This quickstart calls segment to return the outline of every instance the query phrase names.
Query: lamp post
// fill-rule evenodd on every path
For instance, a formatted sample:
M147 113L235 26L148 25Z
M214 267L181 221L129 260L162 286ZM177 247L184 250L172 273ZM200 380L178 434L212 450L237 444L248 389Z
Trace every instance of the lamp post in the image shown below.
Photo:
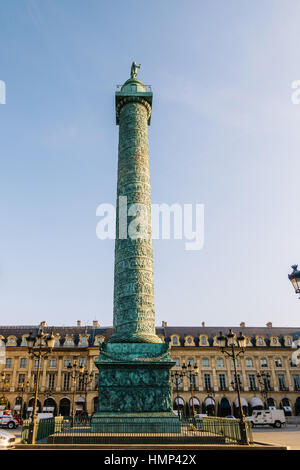
M196 364L193 366L190 361L187 366L183 363L182 367L183 371L183 375L185 375L188 377L190 384L192 399L192 412L193 418L195 417L194 398L194 383L195 379L198 374L198 367Z
M268 393L269 389L269 384L270 374L262 371L261 372L256 374L260 388L260 391L264 399L266 406L267 406Z
M298 269L298 265L292 265L291 268L293 269L292 273L288 275L289 280L290 280L294 288L296 294L300 294L300 272Z
M69 369L72 382L73 395L72 400L72 425L74 428L75 418L75 402L76 382L76 378L84 374L84 366L83 364L79 365L75 360L72 364L68 364L67 368Z
M234 367L234 373L239 406L240 414L240 425L241 445L249 445L249 440L247 430L247 425L241 401L240 386L239 379L237 373L237 368L236 361L237 357L245 352L246 342L245 336L242 333L236 338L238 346L235 345L235 336L231 328L225 338L221 331L220 335L217 339L221 348L222 353L232 358ZM227 347L232 351L230 352L226 350L226 339L227 341Z
M26 389L28 390L30 383L28 379L26 382L23 382L19 384L18 388L18 392L22 393L17 397L16 401L17 400L20 398L21 403L20 412L21 417L23 418L23 414L24 408L23 399L24 393L26 390Z
M36 438L36 412L38 396L39 389L40 371L41 358L47 359L49 353L51 353L54 346L55 341L55 337L52 332L48 337L44 332L42 327L40 328L36 337L32 336L32 331L26 339L28 348L29 356L38 360L37 373L35 385L35 389L34 406L33 410L32 419L29 430L29 436L28 440L30 444L35 444Z
M89 375L88 371L85 371L83 374L83 385L85 397L84 408L85 413L87 410L87 403L86 405L87 399L87 393L88 385L92 383L94 379L94 374L92 371Z
M182 372L176 371L174 372L172 372L171 375L172 380L175 385L176 393L176 399L175 399L177 407L177 414L179 419L181 419L179 408L179 394L178 396L179 389L179 385L182 384L183 378L186 375Z
M1 372L0 377L0 381L2 384L1 391L3 392L7 392L9 387L9 382L4 372ZM7 397L3 394L0 398L0 405L8 406L8 401Z

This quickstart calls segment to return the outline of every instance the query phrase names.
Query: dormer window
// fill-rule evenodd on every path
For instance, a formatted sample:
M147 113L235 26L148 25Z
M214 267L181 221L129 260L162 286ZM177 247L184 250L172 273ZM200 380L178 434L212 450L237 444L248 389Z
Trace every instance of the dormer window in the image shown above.
M65 343L65 346L73 346L73 339L71 337L67 337L69 338L66 338L64 345Z
M179 345L179 340L177 336L173 336L172 339L172 344L175 346Z
M80 339L80 345L85 347L86 346L88 345L87 337L86 336L82 336Z
M286 344L287 346L291 346L292 345L292 341L290 337L286 337Z
M13 346L16 345L16 338L14 337L9 337L7 343L9 346Z
M263 346L264 343L262 338L260 337L258 337L257 340L257 345L259 346Z

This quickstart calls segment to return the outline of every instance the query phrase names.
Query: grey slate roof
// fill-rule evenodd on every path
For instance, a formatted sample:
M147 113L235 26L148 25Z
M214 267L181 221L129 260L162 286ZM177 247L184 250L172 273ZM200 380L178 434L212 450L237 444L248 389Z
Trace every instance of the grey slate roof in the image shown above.
M156 333L165 337L168 342L173 334L179 335L181 345L184 345L184 337L189 336L194 337L196 347L199 343L199 335L207 335L209 339L209 343L212 345L213 336L219 335L220 330L226 335L230 327L226 326L218 326L214 327L204 326L166 326L166 327L156 327ZM43 329L47 333L53 332L60 334L61 344L62 346L66 335L73 335L75 345L78 343L80 334L89 334L89 344L92 345L96 335L102 335L106 338L112 335L113 330L113 326L95 328L92 326L48 326ZM256 335L262 335L265 339L268 346L268 341L271 336L277 336L282 343L284 335L291 335L294 341L300 337L300 327L242 327L231 326L232 330L237 334L242 331L244 335L249 336L255 346L254 339ZM17 345L20 344L22 336L31 332L36 335L40 325L24 326L0 326L0 334L5 338L11 335L18 337Z

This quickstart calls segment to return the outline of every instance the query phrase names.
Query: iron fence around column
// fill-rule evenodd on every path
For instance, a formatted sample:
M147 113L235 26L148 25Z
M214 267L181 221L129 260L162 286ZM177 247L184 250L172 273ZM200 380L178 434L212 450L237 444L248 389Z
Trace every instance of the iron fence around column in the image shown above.
M108 422L97 431L97 427L92 429L89 421L83 425L78 423L73 425L69 420L64 420L60 431L49 435L47 441L48 444L121 444L125 443L146 444L159 444L163 443L176 444L212 444L219 445L229 444L241 444L240 425L238 419L207 417L200 419L191 418L180 420L179 425L175 422L173 425L169 423L164 426L160 420L156 422L153 417L146 431L144 426L142 432L139 423L124 423L120 426ZM253 443L251 424L247 423L247 428L250 445Z
M63 425L64 417L55 417L51 418L41 419L37 421L36 434L36 442L41 441L47 439L49 435L53 435L59 433L63 431ZM21 443L28 443L30 425L32 420L28 419L23 421L21 439Z
M164 427L161 421L152 420L146 432L144 428L142 432L138 423L123 424L121 429L110 423L105 424L105 429L100 432L91 428L90 420L83 423L74 423L73 427L71 421L62 417L56 417L54 418L40 419L37 424L36 437L36 442L42 442L50 444L54 444L58 443L65 444L120 444L128 442L137 443L145 443L154 444L158 443L217 444L239 444L241 440L239 420L235 419L212 417L181 419L178 423L173 425L169 423ZM29 429L31 420L24 420L22 430L22 443L28 443ZM253 441L251 423L246 423L250 445Z

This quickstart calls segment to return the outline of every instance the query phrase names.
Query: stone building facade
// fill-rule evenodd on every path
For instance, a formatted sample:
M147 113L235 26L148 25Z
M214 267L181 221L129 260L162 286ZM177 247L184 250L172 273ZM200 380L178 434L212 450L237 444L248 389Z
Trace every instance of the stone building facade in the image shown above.
M238 413L232 359L222 354L217 339L220 331L226 333L230 327L207 327L203 322L201 326L181 327L169 326L164 321L161 327L156 327L156 334L163 340L171 343L171 358L177 363L172 372L181 373L183 364L197 365L199 370L198 375L190 380L186 375L177 385L173 382L173 407L188 415L192 409L192 402L197 412L226 416ZM273 406L284 409L287 414L300 415L300 361L297 356L300 328L274 328L270 322L266 327L247 327L243 324L231 328L237 336L241 330L247 339L246 351L238 359L238 370L243 406L246 413L251 414L252 410L264 406ZM76 326L63 327L47 326L46 322L41 323L46 333L53 332L56 337L55 347L47 359L42 359L39 389L39 410L52 411L56 414L71 415L73 403L76 410L86 409L90 414L96 411L98 396L98 370L95 365L95 360L99 354L99 343L112 335L113 327L101 327L96 321L90 326L81 326L79 321ZM40 326L0 326L0 339L2 343L0 363L0 404L2 408L6 406L28 414L32 409L37 368L37 361L29 357L26 339L30 332L37 335ZM68 364L83 364L86 372L85 377L79 375L73 381ZM257 375L263 373L268 375L265 385L261 385Z

